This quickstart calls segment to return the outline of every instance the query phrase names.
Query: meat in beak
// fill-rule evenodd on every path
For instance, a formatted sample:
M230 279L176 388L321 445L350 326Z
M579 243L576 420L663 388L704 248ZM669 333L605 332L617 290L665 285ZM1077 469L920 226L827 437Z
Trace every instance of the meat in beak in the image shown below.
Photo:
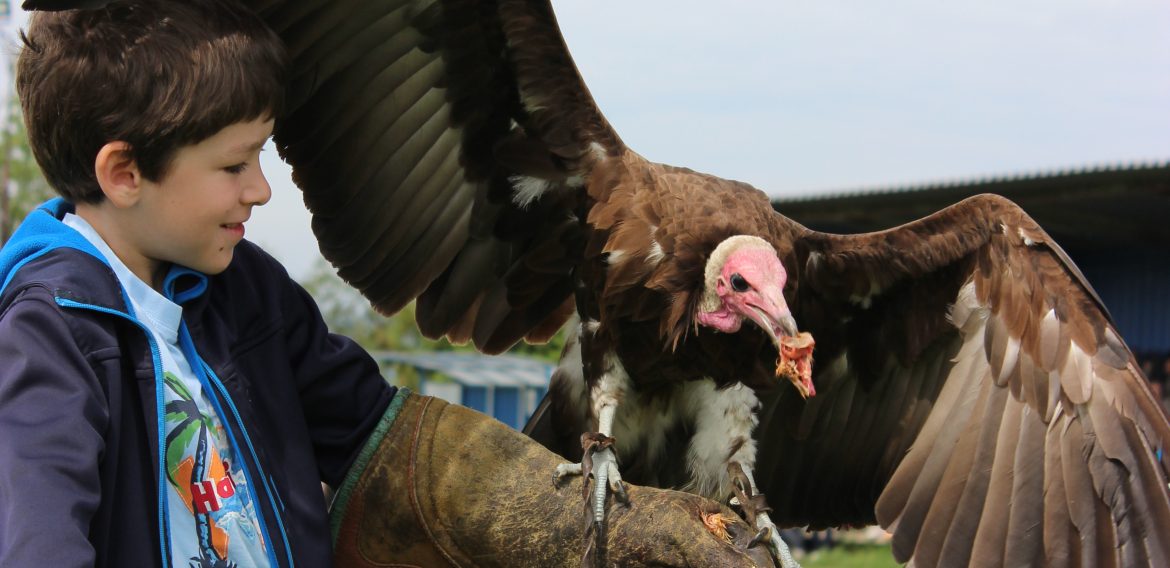
M812 381L812 355L815 344L812 335L806 332L799 332L795 321L779 289L760 294L765 305L750 305L751 309L748 317L766 332L779 353L776 376L787 378L805 399L815 395L815 388Z
M788 378L794 385L803 398L808 398L816 395L812 379L812 355L815 345L812 335L806 332L801 332L794 336L781 337L779 349L779 356L777 364L776 375Z

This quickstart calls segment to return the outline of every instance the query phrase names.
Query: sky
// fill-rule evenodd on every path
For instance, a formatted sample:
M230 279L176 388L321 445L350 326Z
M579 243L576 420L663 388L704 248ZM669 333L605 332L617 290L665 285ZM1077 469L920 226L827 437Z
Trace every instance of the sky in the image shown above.
M627 145L647 158L748 182L776 197L873 189L923 183L1170 159L1170 3L1163 0L989 0L958 2L927 0L848 1L840 0L698 1L687 0L553 0L571 53L599 106ZM294 278L304 278L319 257L300 195L271 147L261 157L274 192L271 203L254 211L247 234L286 264Z

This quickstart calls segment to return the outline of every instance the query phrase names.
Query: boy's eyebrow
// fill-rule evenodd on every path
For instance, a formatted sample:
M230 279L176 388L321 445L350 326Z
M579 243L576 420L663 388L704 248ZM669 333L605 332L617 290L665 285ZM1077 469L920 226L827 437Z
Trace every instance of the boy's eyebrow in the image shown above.
M259 150L266 144L270 137L267 137L262 140L250 143L244 142L230 148L230 152L233 154L244 153L251 153Z

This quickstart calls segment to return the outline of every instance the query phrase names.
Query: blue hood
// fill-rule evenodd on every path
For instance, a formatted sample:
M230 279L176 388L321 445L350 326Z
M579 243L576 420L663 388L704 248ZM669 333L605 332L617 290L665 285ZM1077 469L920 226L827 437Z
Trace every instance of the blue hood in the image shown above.
M27 216L10 239L0 250L0 293L2 293L19 269L27 263L57 248L66 247L82 251L98 259L108 266L108 262L91 243L79 233L61 221L66 213L73 213L74 205L59 197L43 203Z

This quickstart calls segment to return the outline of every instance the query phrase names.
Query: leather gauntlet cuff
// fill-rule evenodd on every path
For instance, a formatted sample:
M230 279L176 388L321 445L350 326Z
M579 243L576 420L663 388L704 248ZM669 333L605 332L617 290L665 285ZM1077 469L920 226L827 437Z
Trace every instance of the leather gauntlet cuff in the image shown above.
M408 388L399 387L379 422L369 437L348 471L344 480L338 488L330 505L330 526L333 544L336 550L339 532L347 511L350 500L360 479L383 442L387 434L393 426L406 401L412 394Z

